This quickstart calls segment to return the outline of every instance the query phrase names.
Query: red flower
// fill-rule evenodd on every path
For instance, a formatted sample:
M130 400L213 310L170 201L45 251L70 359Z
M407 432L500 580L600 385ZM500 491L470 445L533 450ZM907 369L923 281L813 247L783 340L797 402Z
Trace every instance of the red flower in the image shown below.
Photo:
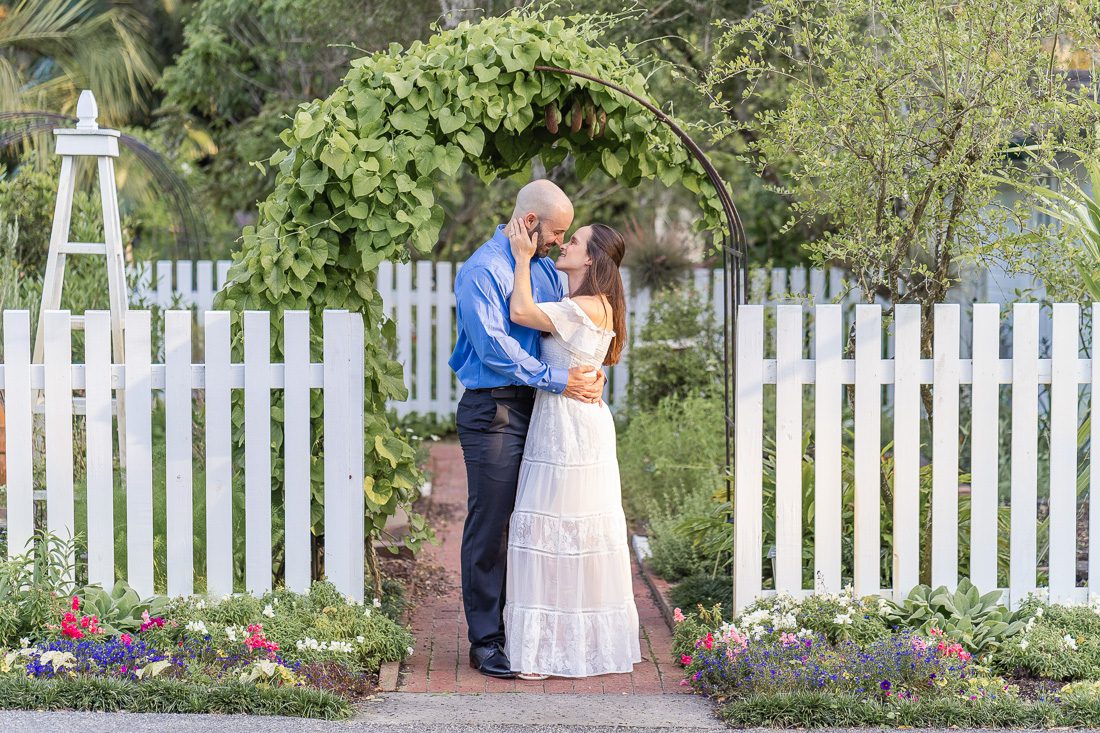
M684 666L689 666L692 662L692 658L687 655L681 655L681 664Z
M73 612L79 610L79 598L74 595L71 600L71 608Z

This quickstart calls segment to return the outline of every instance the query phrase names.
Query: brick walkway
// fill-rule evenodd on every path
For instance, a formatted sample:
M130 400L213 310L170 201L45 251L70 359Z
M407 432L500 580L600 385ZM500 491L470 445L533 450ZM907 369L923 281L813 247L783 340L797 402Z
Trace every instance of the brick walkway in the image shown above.
M431 521L442 542L440 546L426 546L419 561L442 566L447 578L446 589L421 599L411 618L412 630L417 639L415 652L403 668L399 690L405 692L512 692L657 694L687 692L689 688L680 685L680 669L671 662L671 634L634 564L634 592L641 623L640 635L643 661L635 666L632 674L613 674L580 679L552 678L543 682L491 679L469 668L467 632L461 601L460 578L460 547L467 495L465 473L461 450L457 442L440 442L432 448L430 463L433 485Z

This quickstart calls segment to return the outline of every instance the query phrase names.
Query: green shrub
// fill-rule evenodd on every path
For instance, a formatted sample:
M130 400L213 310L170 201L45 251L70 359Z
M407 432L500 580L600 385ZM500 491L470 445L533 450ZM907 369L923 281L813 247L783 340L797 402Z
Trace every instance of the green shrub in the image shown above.
M1024 628L1024 620L1032 614L1025 611L1013 612L999 603L1001 591L994 591L981 595L968 579L963 578L953 593L943 586L933 589L926 585L916 586L901 605L887 601L885 618L889 624L928 633L934 628L944 631L951 640L959 642L970 652L976 655L988 654Z
M857 598L849 588L838 594L816 593L800 599L787 594L780 594L759 598L744 609L733 622L737 629L753 638L760 638L776 633L806 631L822 635L830 642L852 641L860 643L869 643L886 637L891 632L882 614L884 601L875 597Z
M686 578L674 586L670 591L669 600L673 605L682 609L694 608L700 605L708 608L720 604L729 604L732 598L732 580L731 576L724 574L713 576L705 574L697 574Z
M41 637L47 623L55 623L66 606L67 595L72 589L71 577L75 574L74 565L68 558L75 550L75 544L38 531L25 552L0 563L0 647L14 646L23 637L34 639Z
M629 402L632 410L643 412L654 410L663 401L669 398L700 394L721 399L722 394L719 334L716 333L703 301L694 290L687 288L669 288L658 293L653 299L647 321L640 331L637 344L632 346L630 355L631 375L629 390ZM721 435L723 422L710 425Z
M330 582L314 582L308 594L299 594L280 588L258 597L245 594L231 596L220 601L200 598L185 598L172 601L164 610L165 626L148 630L150 640L169 647L190 639L207 635L216 640L230 642L244 639L251 624L260 624L267 639L279 645L279 655L288 661L315 662L334 660L333 642L345 651L335 652L335 658L358 672L375 672L382 662L405 660L414 642L412 634L385 614L383 602L359 604L341 595ZM195 630L200 622L205 632Z
M726 564L726 558L712 557L705 554L702 547L679 528L685 517L706 516L713 513L716 503L712 497L712 487L701 486L686 494L681 501L674 506L652 503L646 514L648 518L648 538L652 554L647 563L656 574L669 581L674 582L695 574L704 572L715 574Z
M723 424L724 410L721 400L696 394L683 398L669 398L662 401L655 410L634 416L625 430L621 431L618 446L624 506L629 516L639 516L646 510L674 510L687 495L708 490L712 493L721 489L725 452Z
M811 728L881 727L950 728L1012 728L1095 727L1100 725L1100 704L1074 701L1058 704L1052 701L1029 702L1008 696L974 701L954 698L906 700L894 702L878 702L854 695L840 695L816 692L763 693L741 698L722 707L721 716L731 727Z
M1003 643L992 657L992 667L1005 674L1069 681L1100 679L1100 606L1066 606L1029 602L1021 606L1020 613L1030 617L1017 634Z
M37 679L18 676L0 676L0 709L59 710L146 713L197 713L273 715L328 719L347 719L355 710L348 701L331 692L303 687L258 685L233 681L205 684L162 678L152 679L138 683L108 678Z

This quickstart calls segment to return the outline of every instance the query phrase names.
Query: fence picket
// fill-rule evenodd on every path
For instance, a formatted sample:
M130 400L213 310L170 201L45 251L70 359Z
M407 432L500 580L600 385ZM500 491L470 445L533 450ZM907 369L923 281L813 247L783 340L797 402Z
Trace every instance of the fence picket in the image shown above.
M178 298L178 306L182 308L192 307L196 305L195 294L192 275L192 261L181 260L176 262L176 280L175 293Z
M936 304L934 311L933 375L932 476L932 558L931 580L934 586L944 585L955 586L958 576L958 517L959 489L958 477L959 393L960 378L959 343L960 330L958 306L953 304Z
M1009 587L1011 604L1017 608L1027 593L1036 589L1037 541L1037 459L1039 304L1019 303L1013 306L1012 347L1012 402L1010 467L1011 471L1011 518Z
M175 292L173 281L173 265L172 261L162 260L156 262L156 287L155 304L163 308L169 307L174 300Z
M435 353L435 388L432 412L439 417L451 414L456 406L452 396L452 374L448 362L454 337L452 313L453 303L453 283L452 266L450 262L439 262L436 267L435 298L435 326L436 330Z
M776 533L775 588L780 591L794 592L801 590L802 532L802 385L800 375L802 360L802 307L797 305L782 305L777 307L776 327L777 346L775 473L776 499L775 519Z
M270 327L268 311L245 311L244 316L244 367L245 375L244 398L245 432L245 582L248 592L259 594L270 590L272 582L271 458L271 434Z
M111 331L109 311L87 311L85 315L85 337L86 455L88 574L89 582L108 589L114 586L114 511L113 432L111 362Z
M402 365L405 385L411 388L413 373L412 344L413 325L412 320L412 298L411 267L407 266L397 266L395 291L396 301L395 314L397 333L397 360ZM403 415L408 413L413 409L409 399L397 404L396 408L399 415Z
M899 304L895 310L895 345L896 351L894 383L894 480L893 527L893 573L892 580L895 600L900 603L919 581L920 543L920 416L921 412L920 389L920 343L921 307L915 304Z
M1100 593L1100 553L1091 553L1092 539L1100 537L1100 462L1095 451L1090 451L1089 460L1089 509L1088 524L1089 528L1088 579L1088 591L1090 599L1093 593ZM1090 333L1089 353L1091 357L1091 377L1089 406L1090 422L1089 440L1091 446L1100 446L1100 420L1090 416L1100 415L1100 355L1096 352L1097 341L1095 327ZM1092 303L1091 308L1092 324L1100 323L1100 303Z
M192 447L191 340L192 312L173 310L165 313L165 442L167 558L168 594L172 596L189 595L193 592L194 578L193 547Z
M414 410L421 415L428 415L431 411L432 327L432 315L433 263L429 260L421 260L416 263L416 305L415 352L416 374L414 384L415 389Z
M73 391L71 369L71 345L70 312L66 311L47 311L43 316L45 323L44 339L45 381L44 397L46 458L45 463L47 529L51 534L64 539L72 539L75 535L73 496ZM70 563L76 559L70 554Z
M309 589L311 573L311 494L310 471L311 444L310 415L310 366L309 311L285 311L284 316L284 438L285 582L287 587L296 592L305 592Z
M4 376L5 452L7 479L6 505L7 537L7 553L9 558L24 552L33 534L33 486L32 411L30 322L28 310L10 310L3 313L4 333Z
M340 549L350 547L349 526L345 509L346 467L333 457L344 458L347 454L348 431L346 406L348 402L347 395L341 393L347 386L345 370L349 348L346 325L341 312L327 310L323 316L323 380L324 422L323 445L326 458L324 466L324 519L325 573L342 592L351 592L344 586L350 564L346 553Z
M855 394L854 414L855 420L854 469L855 490L854 523L854 588L858 596L877 594L880 587L880 522L881 412L881 387L880 368L882 348L881 309L879 305L858 305L856 309Z
M205 369L206 507L206 572L208 593L218 598L233 592L232 491L232 454L230 370L230 313L223 311L210 311L205 314Z
M759 594L762 584L762 468L764 307L755 305L742 307L738 317L736 387L737 406L736 443L737 480L734 485L734 567L733 572L734 614L738 613Z
M1049 522L1049 576L1050 600L1055 603L1070 600L1072 591L1076 584L1076 515L1078 400L1079 306L1072 303L1054 304L1053 315L1051 387L1050 391Z
M999 306L995 304L978 304L974 306L972 346L973 355L971 445L971 524L970 579L984 594L997 587L998 496L999 450Z
M201 314L213 308L213 295L216 290L213 270L214 262L205 260L197 262L196 271L196 292L195 303Z
M841 325L842 309L838 304L818 307L815 317L815 347L817 356L815 363L815 487L814 555L815 588L819 586L827 592L837 593L841 587L841 560L840 543L831 540L841 535L841 358L843 345Z
M126 490L127 580L141 598L148 597L154 593L153 559L152 465L151 444L152 439L151 422L152 409L151 378L150 312L146 310L128 311L125 332L125 398L124 403L126 431L125 435L127 468L125 475Z

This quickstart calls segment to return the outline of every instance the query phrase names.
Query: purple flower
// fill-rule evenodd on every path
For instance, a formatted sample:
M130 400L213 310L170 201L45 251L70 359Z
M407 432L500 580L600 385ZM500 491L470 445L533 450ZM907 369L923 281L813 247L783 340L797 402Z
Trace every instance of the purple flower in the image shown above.
M884 678L880 684L880 688L884 691L889 691L892 687L890 680Z

